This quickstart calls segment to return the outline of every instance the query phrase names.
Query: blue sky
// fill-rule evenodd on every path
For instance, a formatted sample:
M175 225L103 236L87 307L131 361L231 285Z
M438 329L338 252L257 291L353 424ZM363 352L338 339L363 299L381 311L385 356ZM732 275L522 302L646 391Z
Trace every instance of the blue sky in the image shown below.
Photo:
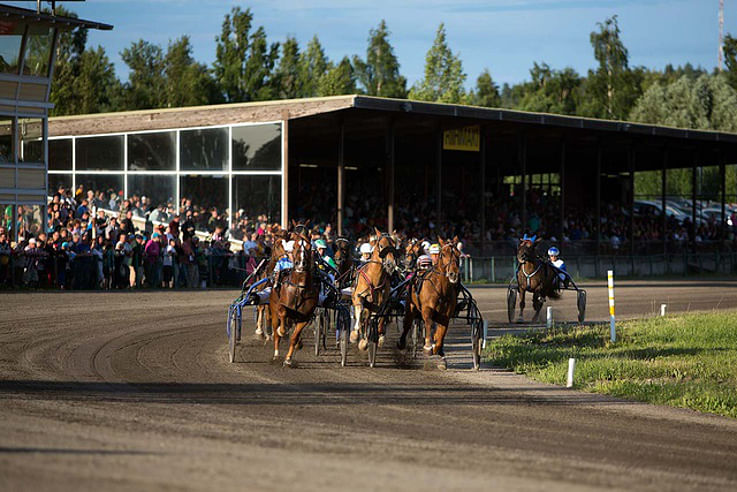
M191 36L195 58L210 65L215 55L215 37L219 32L225 14L235 5L253 10L255 24L264 26L270 41L283 41L287 35L296 36L302 47L316 33L330 58L336 60L345 55L364 54L369 30L385 18L392 34L391 40L401 64L401 70L411 84L422 77L425 54L432 43L438 24L444 21L451 49L460 53L469 88L483 68L489 68L497 83L515 83L529 78L528 72L534 61L544 61L554 68L572 67L583 74L595 64L588 34L608 16L618 14L624 41L629 50L631 64L657 68L689 62L710 69L717 65L718 27L718 0L393 0L342 0L277 0L246 2L223 0L88 0L84 3L67 3L66 7L76 11L80 17L115 24L114 31L91 32L88 44L103 46L115 64L119 77L127 79L127 69L120 59L119 52L140 38L163 45L184 34ZM737 0L725 0L725 32L737 33ZM26 2L8 2L31 8L33 4Z

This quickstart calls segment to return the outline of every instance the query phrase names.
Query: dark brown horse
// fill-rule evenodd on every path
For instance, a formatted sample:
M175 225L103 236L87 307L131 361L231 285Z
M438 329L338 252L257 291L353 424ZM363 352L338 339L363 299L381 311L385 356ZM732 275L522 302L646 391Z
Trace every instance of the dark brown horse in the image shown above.
M530 292L533 296L533 307L535 311L532 321L537 323L543 305L547 298L556 299L560 297L557 278L558 272L547 262L540 258L535 249L541 239L534 237L530 238L526 236L520 240L517 251L518 270L516 275L518 286L519 305L520 309L518 321L522 323L525 304L525 293Z
M354 265L354 261L351 249L351 243L348 239L340 237L336 239L334 243L334 257L333 257L337 267L339 279L346 279L351 275L350 272Z
M271 293L269 302L274 340L274 360L278 360L280 339L287 336L290 326L295 325L290 341L289 348L283 364L290 367L294 364L292 360L295 349L301 344L300 337L302 331L310 322L318 302L318 288L313 279L314 260L310 240L302 234L292 234L292 239L294 243L292 254L293 267L287 277L281 281L279 288L273 288Z
M404 349L406 345L406 338L414 320L418 316L422 317L425 327L425 352L429 354L444 356L443 344L450 320L455 311L459 289L460 271L460 253L457 247L458 237L448 241L438 238L441 249L437 262L423 278L419 292L414 286L410 287L410 297L406 310L403 326L403 331L398 345L400 349ZM437 325L433 339L431 340L433 322ZM444 359L438 366L442 369L446 368ZM415 282L420 280L415 276Z
M355 284L352 296L352 302L355 314L355 324L350 336L351 343L358 341L360 326L366 326L372 313L376 312L387 297L391 289L390 278L396 269L395 256L396 252L394 240L390 236L383 234L375 228L376 236L373 243L373 252L370 260L357 270ZM386 340L384 330L385 320L382 319L378 327L379 335L378 345L382 346ZM359 344L359 349L363 350L367 348L365 337Z

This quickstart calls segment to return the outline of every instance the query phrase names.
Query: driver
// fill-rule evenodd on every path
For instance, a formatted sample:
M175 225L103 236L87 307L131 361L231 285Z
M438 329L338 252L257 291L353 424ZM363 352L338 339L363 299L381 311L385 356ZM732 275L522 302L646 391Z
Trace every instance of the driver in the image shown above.
M551 264L560 271L558 275L560 280L560 284L564 287L568 287L569 280L565 263L560 257L560 252L558 248L554 246L549 248L548 253L549 259Z
M330 267L330 269L326 268L322 265L319 266L322 271L330 278L331 283L335 282L334 272L337 271L337 266L335 262L332 257L327 254L327 246L326 242L322 239L315 240L315 245L320 259L326 264Z
M432 265L435 266L438 264L439 259L439 255L441 251L439 244L435 243L429 247L429 254L432 261Z
M283 241L283 245L286 255L285 255L278 259L274 267L272 275L272 282L277 291L281 283L282 271L293 269L293 264L291 259L291 255L294 245L294 241Z
M362 265L368 263L370 260L373 250L372 246L368 243L363 243L360 247L360 253L361 255L360 262Z

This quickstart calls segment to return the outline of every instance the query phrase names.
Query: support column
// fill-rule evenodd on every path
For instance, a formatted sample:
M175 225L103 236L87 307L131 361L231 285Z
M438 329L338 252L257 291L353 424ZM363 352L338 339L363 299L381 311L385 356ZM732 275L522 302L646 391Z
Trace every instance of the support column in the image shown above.
M388 163L387 170L388 174L387 193L387 232L391 233L394 229L395 190L395 147L394 122L390 120L387 137L387 151Z
M596 202L595 206L596 214L595 218L596 248L596 255L600 255L601 229L601 172L603 155L601 143L597 141L596 175L595 178L595 198Z
M442 206L442 154L443 136L442 129L438 129L436 135L436 215L437 225L438 227L441 220Z
M282 199L281 222L281 226L286 229L288 227L289 193L288 179L289 175L289 150L288 145L289 137L289 112L286 110L282 112Z
M726 167L721 150L717 150L717 155L719 166L720 178L721 212L720 238L723 242L727 237L726 230L726 208L725 204L726 200Z
M692 225L692 232L690 240L694 253L696 244L695 240L696 230L696 210L697 188L697 163L696 158L699 154L695 154L694 159L692 166L692 215L691 219Z
M663 212L661 218L662 226L663 255L667 254L667 225L666 202L667 177L668 159L669 156L667 148L663 148L663 153L661 183L661 208Z
M481 231L480 243L482 250L485 243L486 231L486 140L485 129L482 125L480 129L480 147L479 151L480 171L481 204L480 222L480 233Z
M343 236L344 208L344 188L345 180L344 157L344 122L341 120L339 128L337 174L337 232L338 236Z
M527 143L526 136L522 132L518 137L518 157L522 175L521 184L521 196L522 200L521 209L521 223L522 233L525 234L527 230L527 199L526 195L527 187Z
M560 231L558 236L559 242L563 238L565 226L565 175L566 153L566 143L563 139L561 143L560 168L559 180L560 190Z
M634 257L635 247L634 224L634 206L635 192L634 188L635 184L634 176L635 168L635 151L631 143L629 144L627 153L628 157L630 192L629 208L630 216L630 255Z

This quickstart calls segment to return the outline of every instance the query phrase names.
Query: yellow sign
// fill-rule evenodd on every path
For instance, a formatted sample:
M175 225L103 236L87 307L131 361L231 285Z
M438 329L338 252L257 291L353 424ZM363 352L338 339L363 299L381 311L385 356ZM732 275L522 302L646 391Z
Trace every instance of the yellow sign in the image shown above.
M480 151L480 127L477 125L462 128L444 131L443 140L443 149L446 150L473 151Z

